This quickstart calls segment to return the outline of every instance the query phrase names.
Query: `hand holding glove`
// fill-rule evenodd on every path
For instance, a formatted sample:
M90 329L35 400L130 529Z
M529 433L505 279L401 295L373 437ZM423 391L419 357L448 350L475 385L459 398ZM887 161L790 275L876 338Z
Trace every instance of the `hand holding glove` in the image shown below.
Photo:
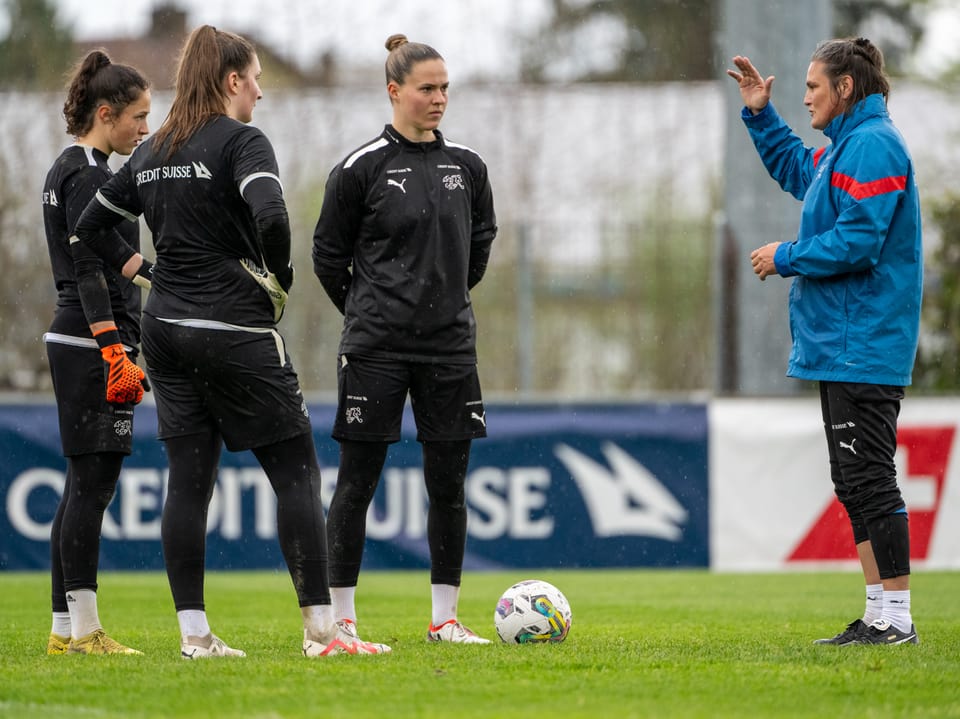
M154 267L155 264L145 258L143 258L140 266L135 275L131 281L136 285L145 289L151 289Z
M279 322L282 317L288 296L287 292L292 285L294 277L293 266L289 266L279 273L275 274L259 266L244 257L240 262L242 266L265 291L274 307L274 322Z
M105 367L106 400L114 404L139 403L143 398L146 376L142 369L129 360L121 342L116 325L96 332L94 336L100 348Z

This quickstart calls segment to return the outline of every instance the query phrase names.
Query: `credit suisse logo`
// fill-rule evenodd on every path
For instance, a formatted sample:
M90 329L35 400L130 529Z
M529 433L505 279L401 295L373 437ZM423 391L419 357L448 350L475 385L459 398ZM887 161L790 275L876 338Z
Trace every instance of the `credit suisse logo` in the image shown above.
M898 428L898 481L907 506L909 521L911 558L919 560L927 558L933 532L944 493L947 472L955 431L953 426L913 426ZM804 536L788 556L789 562L857 559L847 514L839 501L834 496Z

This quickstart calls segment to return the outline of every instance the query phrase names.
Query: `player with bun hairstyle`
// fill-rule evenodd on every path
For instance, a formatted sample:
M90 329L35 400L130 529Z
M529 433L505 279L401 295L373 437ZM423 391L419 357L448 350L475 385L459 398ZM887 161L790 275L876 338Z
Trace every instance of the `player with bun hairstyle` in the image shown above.
M345 319L338 356L339 403L332 436L340 442L339 474L328 516L331 588L335 614L342 627L357 635L355 595L362 559L367 511L379 481L389 444L399 440L404 403L409 393L423 457L423 470L429 504L427 530L431 572L432 615L427 637L431 642L488 643L458 621L457 612L466 537L465 481L472 439L486 436L486 419L477 372L476 325L469 292L483 277L497 226L486 164L472 149L448 141L438 128L448 102L448 76L443 57L432 47L395 34L387 39L386 86L394 117L378 137L348 155L330 174L314 236L313 255L315 275Z
M169 478L161 525L163 552L181 635L181 656L186 659L245 656L212 633L204 606L204 575L207 516L223 443L230 451L252 450L276 494L279 543L296 591L303 624L302 653L309 657L384 653L389 648L362 642L338 630L332 612L327 573L327 545L320 493L321 479L309 416L296 375L277 327L293 280L288 217L272 144L260 130L248 124L260 98L260 63L253 45L243 37L203 25L189 35L179 60L174 99L163 125L91 202L75 228L79 239L129 277L140 268L141 257L128 246L111 241L101 231L143 214L152 231L157 257L152 287L144 311L144 353L157 398L159 433L169 461Z
M129 155L148 132L147 119L152 104L148 81L133 67L113 63L104 51L94 49L81 60L71 74L63 110L67 132L76 139L56 160L44 180L42 199L45 231L57 297L53 321L44 337L57 405L62 449L67 465L64 489L51 528L51 563L53 622L46 653L139 654L106 635L100 623L97 604L97 575L103 515L115 491L124 457L131 453L134 406L143 396L144 373L135 363L140 343L141 290L83 247L69 244L78 217L100 187L114 174L107 161L111 154ZM129 222L115 231L133 248L139 248L139 227Z
M761 280L774 275L794 277L789 302L793 343L788 376L818 382L833 486L847 512L866 586L866 611L836 636L816 641L826 645L919 643L910 608L910 554L907 510L898 484L895 460L898 416L905 386L910 384L918 342L922 287L922 262L920 205L911 156L886 107L889 86L880 50L865 38L829 40L818 45L808 68L805 99L813 128L823 131L832 143L820 149L806 148L779 116L770 101L773 76L764 79L746 56L733 57L737 70L726 71L738 84L745 106L741 115L767 170L782 188L803 202L799 231L794 241L769 243L751 253L752 268Z

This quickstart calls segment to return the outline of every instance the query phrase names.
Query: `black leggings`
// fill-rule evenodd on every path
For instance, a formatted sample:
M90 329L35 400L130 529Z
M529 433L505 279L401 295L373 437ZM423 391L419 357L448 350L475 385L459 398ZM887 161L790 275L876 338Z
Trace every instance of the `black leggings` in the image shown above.
M268 478L277 497L277 523L279 544L293 582L300 606L329 604L330 598L327 576L327 551L325 526L320 493L321 478L312 433L305 433L293 438L252 450ZM204 609L204 577L207 513L215 482L221 447L220 433L203 433L165 440L170 467L168 488L162 516L161 533L166 568L176 610Z
M65 487L50 530L52 610L56 612L68 612L65 593L72 590L83 589L97 590L97 576L103 515L113 496L125 454L107 452L68 457Z
M328 514L328 529L330 545L330 585L334 587L351 587L357 585L362 559L366 530L367 511L377 488L387 453L388 443L342 440L340 444L340 462L337 484ZM464 493L464 487L470 451L471 440L456 441L431 441L422 443L424 475L429 502L427 532L431 563L431 583L460 586L466 537L467 514Z

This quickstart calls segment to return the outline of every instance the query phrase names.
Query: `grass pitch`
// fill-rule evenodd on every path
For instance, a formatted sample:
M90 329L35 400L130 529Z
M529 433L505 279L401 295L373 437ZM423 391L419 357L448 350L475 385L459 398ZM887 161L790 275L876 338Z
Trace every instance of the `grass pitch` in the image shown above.
M45 573L0 573L0 717L238 717L271 719L291 717L512 717L960 717L960 572L921 572L912 576L913 612L921 641L920 646L834 648L811 645L811 639L834 634L863 610L863 589L859 575L851 573L726 574L693 571L547 571L465 574L460 605L461 620L496 643L489 646L434 645L424 641L429 617L429 576L424 572L364 572L358 593L361 636L393 645L392 655L307 660L300 655L301 621L289 577L281 572L208 573L206 598L213 631L249 655L244 659L189 662L179 659L178 629L164 574L101 572L99 595L101 620L111 636L146 653L138 657L46 656L45 649L49 628L49 580ZM569 639L558 645L507 646L496 640L491 618L500 593L515 581L533 577L553 582L566 594L574 613Z

